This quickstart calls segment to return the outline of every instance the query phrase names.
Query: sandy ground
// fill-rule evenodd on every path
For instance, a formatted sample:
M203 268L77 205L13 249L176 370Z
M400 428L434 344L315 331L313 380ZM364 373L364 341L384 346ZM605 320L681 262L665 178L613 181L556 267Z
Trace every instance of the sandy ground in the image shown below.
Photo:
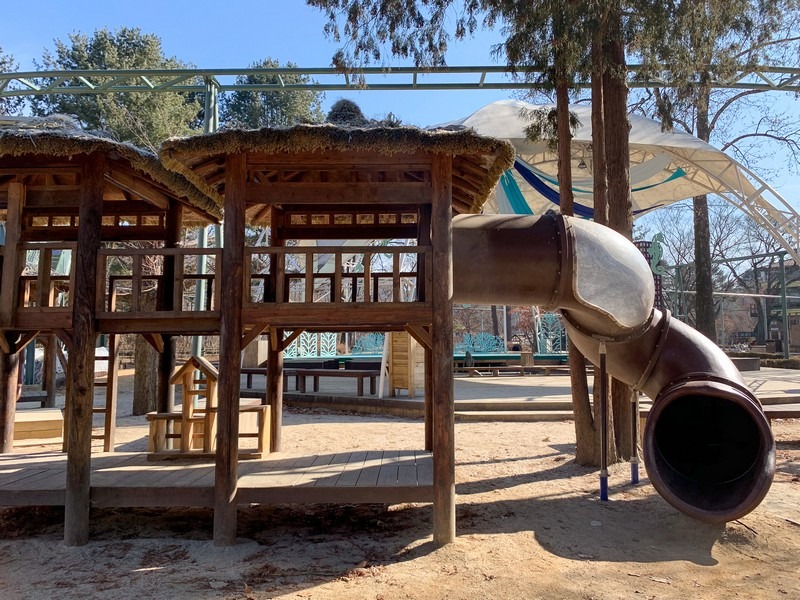
M628 484L629 466L620 463L611 469L611 501L599 502L597 472L575 465L573 423L465 423L456 425L458 541L439 550L432 545L430 505L290 506L253 507L240 511L239 544L227 549L211 544L213 515L210 510L93 510L90 544L75 549L63 546L63 509L0 509L0 599L36 598L191 599L231 598L398 599L573 598L577 599L800 598L800 421L776 421L778 470L773 487L763 504L748 516L724 526L699 523L678 513L656 494L646 478L636 487ZM423 427L420 421L388 417L342 415L290 410L286 415L283 441L286 451L331 452L361 449L422 448ZM119 439L124 450L145 448L143 418L130 416L130 393L123 390L120 400Z

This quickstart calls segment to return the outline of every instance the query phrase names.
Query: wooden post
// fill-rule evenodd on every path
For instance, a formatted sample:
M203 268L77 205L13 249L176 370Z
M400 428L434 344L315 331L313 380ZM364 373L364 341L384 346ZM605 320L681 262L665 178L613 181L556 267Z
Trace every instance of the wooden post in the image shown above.
M90 472L96 327L95 314L97 260L101 237L105 159L104 154L94 153L87 157L83 167L79 214L78 239L79 243L75 259L75 285L72 289L73 321L72 343L68 375L71 398L70 409L66 417L69 422L68 433L64 541L67 546L77 546L87 544L89 536L90 487Z
M424 369L425 373L424 390L424 421L425 451L433 451L433 368L434 362L432 349L424 344ZM417 266L418 270L417 291L417 298L420 302L428 300L431 296L429 281L431 275L426 253L418 256ZM421 205L419 212L418 246L425 248L431 248L431 205Z
M163 335L163 349L158 358L157 395L158 412L173 412L175 404L174 387L169 382L175 368L175 347L174 336ZM180 309L181 296L177 297L178 307L175 306L176 298L174 281L176 272L176 256L165 254L158 309L171 311ZM176 248L180 240L181 232L182 210L180 203L174 202L167 211L166 218L166 229L165 248Z
M281 345L284 330L270 328L270 345L267 358L267 387L266 402L270 407L270 452L279 452L281 448L282 410L283 388L283 375L284 357Z
M283 340L283 330L270 328L270 344L267 360L266 402L270 407L270 451L277 452L281 450L281 439L283 404L283 378L284 356L281 347ZM284 272L283 265L285 255L275 253L271 255L271 268L270 272L271 288L278 291L275 301L279 303L284 302L283 288L282 284ZM271 244L278 247L283 246L283 234L284 212L272 206L271 211L272 237Z
M433 194L431 228L433 263L431 299L433 307L432 321L433 361L432 373L433 401L434 527L434 543L439 547L455 540L455 464L453 362L452 283L452 158L438 153L433 159L432 172L432 184Z
M18 396L19 352L6 352L0 347L0 453L8 453L13 452L13 444L15 413ZM7 340L7 345L13 345L11 340Z
M424 431L425 451L433 451L433 393L432 374L434 362L432 349L424 345L424 368L425 372L424 389Z
M2 249L3 261L2 278L0 282L0 327L11 325L17 301L17 289L21 266L19 258L19 245L22 223L22 213L25 196L25 188L21 183L11 182L8 186L6 221L6 232L5 243Z
M106 385L106 410L104 416L104 452L113 452L116 428L119 364L119 339L117 334L109 334L109 348Z
M46 392L45 408L55 408L56 404L57 378L57 350L56 346L58 342L54 334L46 335L45 355L43 373L43 386Z
M226 285L225 300L219 307L220 317L219 403L215 482L214 543L221 546L233 545L236 541L237 516L238 441L240 378L240 365L242 326L243 275L245 211L246 154L234 154L227 157L225 190L224 246L222 250L221 281Z

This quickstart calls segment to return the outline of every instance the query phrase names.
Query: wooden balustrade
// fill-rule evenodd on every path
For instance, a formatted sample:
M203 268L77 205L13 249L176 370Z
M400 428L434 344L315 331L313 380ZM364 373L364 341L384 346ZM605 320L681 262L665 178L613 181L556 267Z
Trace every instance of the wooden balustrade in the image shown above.
M247 292L242 307L257 311L266 305L283 304L349 305L362 304L417 303L425 301L431 285L430 279L432 254L429 247L409 246L386 247L370 246L309 247L246 247L243 274ZM99 318L106 319L179 317L204 312L207 317L219 309L223 287L218 273L197 273L196 259L205 256L221 261L221 249L171 248L102 248L98 254L96 308ZM30 243L21 244L17 272L21 273L16 294L15 321L18 326L69 328L74 275L53 274L52 263L58 251L76 251L76 243ZM167 293L163 274L166 261L173 261L174 271L171 294ZM23 272L26 253L33 250L39 251L38 263L28 263L28 272ZM189 298L198 292L205 294L199 312ZM47 323L48 316L59 315L53 325ZM324 255L330 258L322 264L319 257ZM154 301L144 302L149 293Z
M98 291L97 304L98 311L112 313L194 312L185 301L187 294L200 289L199 282L206 281L202 311L215 310L219 305L221 287L218 274L210 273L185 272L188 265L187 257L209 256L218 260L221 254L220 249L168 248L143 248L139 249L101 249L98 258L98 278L105 283ZM163 300L164 294L163 267L166 260L174 260L174 269L172 302L168 307ZM153 292L155 299L155 307L142 307L141 302L144 292ZM124 265L125 273L112 272L111 263L118 265ZM128 298L128 303L120 301L124 291Z
M53 263L56 252L71 252L73 257L76 249L76 243L20 243L19 263L16 267L19 273L18 281L16 310L29 312L54 311L71 312L71 292L74 288L74 272L71 268L69 274L54 274ZM27 261L28 252L39 252L35 265Z
M414 302L423 300L430 285L429 279L431 255L428 247L408 246L388 247L366 246L315 247L291 247L247 248L244 273L246 288L250 290L250 298L244 302L253 309L264 303L343 303ZM415 256L415 270L403 270L403 255ZM269 257L260 273L252 272L258 256ZM413 285L414 292L409 298L402 295L404 284ZM362 269L357 272L348 270L348 264L354 264L353 257L360 259L356 265ZM332 255L321 268L315 258ZM373 271L376 262L381 270ZM348 262L344 257L352 257Z

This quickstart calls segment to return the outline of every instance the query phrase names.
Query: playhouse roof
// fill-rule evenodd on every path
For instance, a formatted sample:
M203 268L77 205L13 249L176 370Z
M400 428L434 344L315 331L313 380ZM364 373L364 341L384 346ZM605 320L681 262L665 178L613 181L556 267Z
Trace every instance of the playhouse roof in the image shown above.
M288 128L267 128L255 130L225 130L211 134L168 140L162 145L159 154L165 166L181 174L218 202L224 203L225 157L232 154L243 153L275 156L283 159L305 155L307 159L322 158L334 154L355 154L384 157L401 165L411 154L450 154L453 158L453 209L459 213L479 213L503 171L510 167L513 161L514 149L508 142L480 135L470 131L430 131L412 127L346 127L327 124L323 125L298 125ZM304 163L298 160L298 169L302 169Z
M125 162L132 169L134 176L156 186L163 192L195 210L203 218L220 219L222 210L211 199L180 176L166 169L154 154L128 143L116 141L99 133L82 130L78 124L68 117L62 116L39 118L2 116L0 120L0 161L25 156L36 157L37 162L46 162L54 158L72 161L76 156L99 152L105 153L113 159Z

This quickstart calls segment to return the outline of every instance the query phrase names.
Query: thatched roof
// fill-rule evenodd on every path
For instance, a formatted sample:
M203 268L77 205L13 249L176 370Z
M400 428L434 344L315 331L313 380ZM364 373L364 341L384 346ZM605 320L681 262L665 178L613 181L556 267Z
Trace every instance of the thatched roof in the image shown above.
M372 156L390 157L412 154L450 154L453 158L453 205L457 212L479 212L503 171L512 166L514 155L513 147L505 141L478 135L469 130L454 131L424 130L414 127L373 127L355 128L326 125L299 125L288 128L268 128L256 130L229 130L187 138L171 139L162 144L159 155L165 166L181 174L218 202L224 202L224 156L241 153L288 156L306 154L367 153ZM215 160L217 164L216 170L208 166Z
M27 155L46 156L71 160L74 156L102 152L127 162L134 171L165 190L169 195L204 214L218 219L222 216L220 207L184 178L164 168L155 155L128 143L119 142L97 133L84 131L70 117L58 116L41 118L11 117L1 116L0 121L0 161L5 157L18 157Z

